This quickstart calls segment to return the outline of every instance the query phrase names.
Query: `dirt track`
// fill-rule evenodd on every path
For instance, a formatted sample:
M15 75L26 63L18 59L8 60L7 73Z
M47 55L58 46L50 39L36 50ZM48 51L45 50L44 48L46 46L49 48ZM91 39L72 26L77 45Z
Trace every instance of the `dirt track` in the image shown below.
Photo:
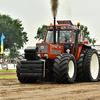
M100 82L96 82L94 83L95 82L88 83L90 82L84 83L80 83L68 84L64 84L48 83L44 82L35 84L24 84L18 83L20 82L16 79L18 78L9 78L7 79L0 79L0 100L95 100L93 99L98 100L100 100Z
M16 72L0 72L0 75L16 75Z

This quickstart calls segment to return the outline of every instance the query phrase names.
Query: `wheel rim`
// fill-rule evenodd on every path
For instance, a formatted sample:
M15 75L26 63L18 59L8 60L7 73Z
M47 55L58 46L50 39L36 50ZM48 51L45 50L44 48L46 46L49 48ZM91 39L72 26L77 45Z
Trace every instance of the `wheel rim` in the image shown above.
M94 53L91 58L90 69L92 78L95 79L98 77L99 69L99 63L98 59L97 54Z
M68 74L70 78L72 78L74 74L74 63L71 59L71 61L69 61L68 68Z

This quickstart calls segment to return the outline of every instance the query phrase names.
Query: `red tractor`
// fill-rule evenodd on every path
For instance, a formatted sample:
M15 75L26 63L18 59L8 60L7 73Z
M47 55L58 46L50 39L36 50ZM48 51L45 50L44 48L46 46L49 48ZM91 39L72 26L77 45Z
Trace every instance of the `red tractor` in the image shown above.
M39 79L46 81L55 81L58 83L71 83L75 81L94 81L94 82L98 81L100 72L99 57L97 50L92 48L91 46L87 45L87 41L83 41L81 31L79 28L79 24L78 22L78 27L73 26L72 22L70 21L65 20L63 21L57 21L58 23L59 24L55 25L55 19L54 21L54 25L47 26L47 30L45 35L43 43L38 43L37 42L36 47L29 47L25 49L25 54L20 56L18 61L17 64L17 71L16 69L18 80L22 83L34 83Z

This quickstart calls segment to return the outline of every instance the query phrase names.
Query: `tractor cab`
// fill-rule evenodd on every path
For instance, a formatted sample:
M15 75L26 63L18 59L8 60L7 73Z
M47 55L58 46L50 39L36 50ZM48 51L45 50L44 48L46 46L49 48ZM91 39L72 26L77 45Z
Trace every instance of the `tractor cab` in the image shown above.
M72 41L72 30L63 30L59 29L61 30L56 30L56 44L65 43L71 43ZM47 33L45 41L45 43L53 43L53 30L48 30ZM58 34L59 32L59 36Z
M81 43L82 43L83 39L82 38L81 31L79 30L80 29L74 26L73 25L71 21L57 21L58 23L56 26L55 39L54 41L54 25L50 24L50 26L47 26L47 30L44 38L43 44L37 44L38 48L39 46L39 51L38 51L41 55L42 57L46 54L42 52L44 48L46 50L44 51L49 50L45 53L48 53L48 57L51 58L55 58L58 54L63 53L70 53L74 55L74 56L78 56L75 54L77 54L77 50L79 46L77 45ZM47 47L47 49L45 48ZM54 42L55 41L55 44Z

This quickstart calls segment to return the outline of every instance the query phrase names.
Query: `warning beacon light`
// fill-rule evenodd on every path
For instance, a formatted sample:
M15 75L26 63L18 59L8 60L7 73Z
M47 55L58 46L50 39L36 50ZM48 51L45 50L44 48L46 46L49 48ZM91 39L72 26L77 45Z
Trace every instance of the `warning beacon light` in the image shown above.
M50 26L54 24L50 23Z
M77 25L79 29L80 23L81 22L77 22Z

